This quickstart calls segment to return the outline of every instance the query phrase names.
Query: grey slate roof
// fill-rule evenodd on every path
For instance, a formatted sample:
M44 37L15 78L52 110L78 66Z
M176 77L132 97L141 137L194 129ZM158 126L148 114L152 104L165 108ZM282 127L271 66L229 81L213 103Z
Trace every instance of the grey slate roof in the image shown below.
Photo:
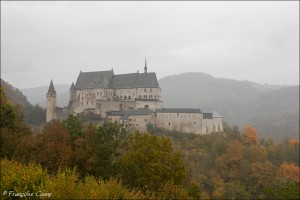
M54 88L53 82L51 79L50 85L48 90L47 95L56 94L56 92Z
M214 111L211 113L213 114L213 118L222 118L222 117L218 112Z
M150 88L159 87L159 86L156 75L156 74L152 72L150 73L136 73L128 74L114 75L111 82L111 87L115 89L130 88Z
M142 73L138 74L138 76L135 83L135 88L144 88L159 87L159 85L157 79L156 74L152 72L153 73Z
M126 74L114 75L112 70L110 71L85 72L80 73L76 82L75 88L77 89L98 88L111 88L115 89L138 88L150 88L159 87L158 81L155 73L151 72L152 73L136 73Z
M139 108L141 109L134 110L118 111L114 111L108 112L108 115L113 116L121 116L122 121L123 120L127 120L128 118L128 116L141 115L150 115L154 112L151 110L146 109L142 108Z
M183 108L166 108L162 109L158 109L157 108L156 113L201 113L201 110L199 109Z
M206 110L202 110L203 113L211 113L213 118L222 118L222 114L221 116L218 112L214 111Z
M130 74L114 75L111 82L110 86L115 89L128 88L133 88L135 84L136 78L137 80L138 73L132 73Z
M113 71L112 70L110 71L105 71L87 72L80 72L80 73L76 82L76 86L75 84L76 89L98 88L108 88L109 86L110 81L113 75Z

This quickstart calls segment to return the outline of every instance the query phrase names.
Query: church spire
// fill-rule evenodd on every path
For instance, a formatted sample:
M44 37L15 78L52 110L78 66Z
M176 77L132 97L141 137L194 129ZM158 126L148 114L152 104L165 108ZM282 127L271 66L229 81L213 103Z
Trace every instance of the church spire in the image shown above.
M147 73L147 64L146 59L145 57L145 62L144 73Z
M50 85L48 90L47 95L54 94L56 94L56 91L55 91L52 79L51 80Z

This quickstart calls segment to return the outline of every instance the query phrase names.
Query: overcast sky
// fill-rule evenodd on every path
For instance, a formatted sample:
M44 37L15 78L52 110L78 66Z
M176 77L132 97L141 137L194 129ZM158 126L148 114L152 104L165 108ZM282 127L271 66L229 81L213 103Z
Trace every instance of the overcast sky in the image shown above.
M254 82L281 85L299 84L299 1L268 1L258 2L230 1L212 2L202 1L148 2L122 2L118 1L108 2L99 1L35 2L13 2L1 1L1 77L17 88L27 88L48 85L52 77L54 84L69 84L76 81L80 71L97 71L114 69L115 74L132 73L143 70L145 57L147 57L148 71L156 72L158 78L186 72L202 72L214 76Z

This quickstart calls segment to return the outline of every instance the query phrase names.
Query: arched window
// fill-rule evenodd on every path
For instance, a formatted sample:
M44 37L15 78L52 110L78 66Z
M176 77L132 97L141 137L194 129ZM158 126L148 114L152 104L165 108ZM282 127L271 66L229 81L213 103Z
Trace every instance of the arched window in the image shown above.
M129 97L128 95L128 99L131 99L130 95Z
M125 94L124 99L127 99L127 96Z

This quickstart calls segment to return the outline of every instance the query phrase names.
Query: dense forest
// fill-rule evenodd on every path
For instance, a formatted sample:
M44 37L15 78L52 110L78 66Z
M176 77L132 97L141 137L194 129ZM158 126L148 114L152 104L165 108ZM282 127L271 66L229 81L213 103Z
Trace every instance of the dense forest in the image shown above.
M23 113L9 101L1 87L0 121L1 135L1 173L0 177L1 198L12 199L19 197L25 197L31 199L47 198L62 199L299 199L299 141L286 139L283 143L276 144L270 139L260 138L254 126L247 125L241 131L236 127L225 126L224 132L206 135L184 134L176 132L170 132L150 126L147 133L133 132L128 132L123 124L111 123L100 125L84 125L78 116L72 115L65 121L52 121L44 125L42 130L34 134L24 119Z

